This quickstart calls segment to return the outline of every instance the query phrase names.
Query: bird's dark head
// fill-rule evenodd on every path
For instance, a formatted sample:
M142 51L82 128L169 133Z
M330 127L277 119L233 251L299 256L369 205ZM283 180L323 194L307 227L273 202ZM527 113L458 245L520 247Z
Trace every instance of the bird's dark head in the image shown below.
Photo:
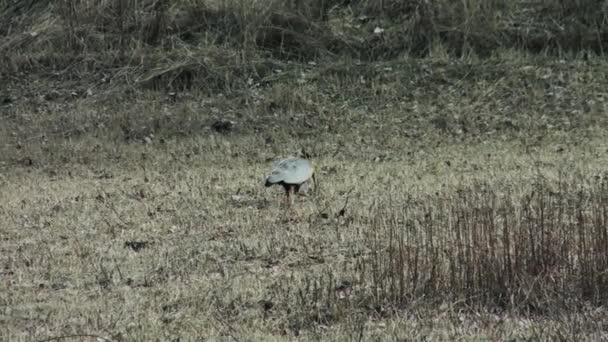
M273 185L275 183L270 182L269 177L267 177L265 181L265 187L269 187Z

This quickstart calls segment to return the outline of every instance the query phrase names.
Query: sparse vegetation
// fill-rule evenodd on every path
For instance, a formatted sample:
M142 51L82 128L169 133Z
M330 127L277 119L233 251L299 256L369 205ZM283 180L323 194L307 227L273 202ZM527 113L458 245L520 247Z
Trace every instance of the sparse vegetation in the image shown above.
M174 1L0 1L0 340L100 339L114 341L209 338L279 340L297 337L308 340L383 339L599 340L607 338L608 248L607 63L605 56L607 2L603 1L568 1L392 0L236 1L186 0ZM292 212L280 207L281 190L269 191L261 185L272 159L303 150L314 157L320 185L319 191L299 200Z

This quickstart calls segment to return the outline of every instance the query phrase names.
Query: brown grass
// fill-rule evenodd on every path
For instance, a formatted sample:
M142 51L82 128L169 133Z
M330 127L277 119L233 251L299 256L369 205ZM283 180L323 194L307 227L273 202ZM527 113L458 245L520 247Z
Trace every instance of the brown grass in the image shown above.
M301 334L310 338L376 337L394 329L394 336L469 336L494 338L566 336L595 339L600 332L594 323L604 316L606 244L605 158L594 157L607 147L603 140L591 140L587 146L559 153L550 144L537 148L538 160L532 161L525 147L500 143L446 146L431 149L433 155L413 151L407 162L317 158L321 186L319 195L302 199L289 217L279 206L281 191L268 191L261 186L261 176L268 167L263 155L249 160L258 138L202 137L188 141L176 140L165 146L129 145L120 148L131 157L97 166L24 167L3 177L2 194L2 301L10 311L4 313L2 335L11 340L89 333L116 340L205 336L276 338Z
M593 1L508 2L496 1L194 1L83 1L0 2L0 77L0 340L186 340L206 338L241 340L364 340L381 339L606 340L607 199L606 63L603 58L604 10ZM291 212L280 206L281 190L261 187L271 160L303 150L313 156L320 184L319 191L299 199Z
M263 79L269 77L268 61L275 62L350 59L368 61L391 60L397 58L432 56L443 50L448 56L463 58L477 57L488 58L509 49L564 58L580 55L586 58L604 54L606 42L606 6L595 0L561 1L468 1L378 0L349 1L327 0L301 1L213 1L209 0L149 1L116 0L99 2L62 0L25 3L0 2L0 71L5 79L11 75L34 73L48 80L83 80L109 91L121 92L126 88L152 87L169 91L195 88L209 93L226 92L246 88L250 77Z

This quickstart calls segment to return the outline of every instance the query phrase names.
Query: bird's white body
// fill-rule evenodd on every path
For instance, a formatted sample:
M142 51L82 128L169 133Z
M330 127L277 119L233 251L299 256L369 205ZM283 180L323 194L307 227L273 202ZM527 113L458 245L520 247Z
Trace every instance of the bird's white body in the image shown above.
M314 169L312 165L308 160L296 158L289 158L273 163L273 167L270 175L266 179L265 186L268 187L276 184L281 185L285 190L286 198L291 206L292 198L289 193L297 194L302 187L304 191L307 187L307 183L310 178L312 178L316 185L314 174Z
M314 171L313 167L309 161L304 159L291 158L276 162L274 165L270 175L267 179L267 183L277 184L278 183L293 184L295 185L304 183L310 179Z

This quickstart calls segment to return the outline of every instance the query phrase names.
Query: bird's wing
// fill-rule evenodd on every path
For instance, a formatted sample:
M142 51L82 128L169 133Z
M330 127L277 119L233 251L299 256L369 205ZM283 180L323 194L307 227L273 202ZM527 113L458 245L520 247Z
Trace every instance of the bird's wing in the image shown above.
M299 159L293 156L288 156L284 158L272 161L272 169L285 168L287 164L295 160L297 160Z
M268 181L272 183L283 182L290 184L300 184L306 182L310 177L312 173L312 166L307 160L299 159L286 159L273 163L273 169L270 176L268 177Z
M281 164L283 170L283 182L290 184L300 184L306 182L310 177L312 173L312 167L309 161L302 159L295 159L291 160L287 160L285 164Z

